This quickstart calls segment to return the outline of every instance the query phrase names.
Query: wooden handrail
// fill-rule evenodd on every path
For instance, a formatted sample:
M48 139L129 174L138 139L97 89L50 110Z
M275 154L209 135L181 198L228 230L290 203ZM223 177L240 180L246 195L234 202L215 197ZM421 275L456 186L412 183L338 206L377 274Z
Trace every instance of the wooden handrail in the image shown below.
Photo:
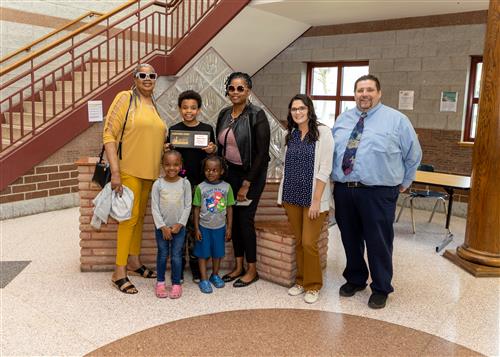
M17 68L30 61L34 58L43 54L63 43L75 36L86 31L86 30L111 17L134 4L140 2L140 0L129 0L128 2L107 13L83 26L60 39L45 47L39 50L11 65L4 69L0 69L0 76L2 76ZM153 5L161 6L167 8L171 7L175 7L182 0L172 0L172 1L164 3L160 1L155 1Z
M67 35L47 46L39 50L11 65L4 69L0 70L0 77L37 57L44 53L45 53L70 39L75 36L86 31L88 29L94 26L100 22L109 18L113 16L123 10L140 1L141 0L129 0L128 2L120 6L106 14L93 21L92 21Z
M97 12L93 11L89 11L72 21L54 30L40 38L23 47L0 59L0 64L5 62L14 57L20 53L30 50L31 48L53 36L58 33L79 22L87 17L92 17L96 15L101 16L104 14Z

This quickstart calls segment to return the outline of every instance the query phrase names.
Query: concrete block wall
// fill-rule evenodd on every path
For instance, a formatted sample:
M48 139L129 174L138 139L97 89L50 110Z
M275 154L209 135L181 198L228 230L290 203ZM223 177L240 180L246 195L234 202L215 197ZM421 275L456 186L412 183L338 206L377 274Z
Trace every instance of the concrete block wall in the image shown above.
M405 111L416 128L447 130L462 130L464 97L471 55L481 55L484 41L485 25L477 24L405 30L396 30L366 33L342 34L337 35L299 38L258 72L254 76L254 91L281 120L285 119L287 113L286 106L293 95L304 90L306 62L323 62L369 60L370 72L381 79L384 103L397 108L399 90L415 90L414 111ZM459 92L457 112L439 112L440 93L445 90Z
M371 73L379 77L382 87L382 102L397 109L399 90L411 90L415 92L414 110L403 112L409 117L417 132L424 152L423 162L434 164L436 170L450 173L470 175L473 148L460 145L464 115L464 110L470 59L470 55L482 55L486 25L482 24L461 25L395 30L365 33L356 33L309 37L305 35L299 38L258 72L253 77L254 91L276 116L282 120L286 119L288 102L295 93L305 93L306 62L323 62L368 60ZM457 112L439 112L440 91L458 91Z

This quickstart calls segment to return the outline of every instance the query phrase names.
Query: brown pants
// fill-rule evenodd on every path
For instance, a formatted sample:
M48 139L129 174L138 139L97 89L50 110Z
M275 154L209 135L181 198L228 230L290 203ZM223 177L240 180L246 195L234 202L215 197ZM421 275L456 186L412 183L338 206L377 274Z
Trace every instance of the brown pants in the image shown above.
M303 286L306 291L315 290L321 290L323 283L321 266L318 247L318 243L319 237L327 212L322 212L318 218L314 220L309 219L308 214L309 208L285 203L283 205L285 209L294 234L296 239L296 261L297 267L296 284Z

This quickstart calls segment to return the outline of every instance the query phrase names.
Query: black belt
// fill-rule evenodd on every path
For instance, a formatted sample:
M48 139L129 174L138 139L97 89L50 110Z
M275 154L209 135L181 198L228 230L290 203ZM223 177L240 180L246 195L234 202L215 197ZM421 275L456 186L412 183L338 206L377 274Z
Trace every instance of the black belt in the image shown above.
M340 184L344 184L349 188L366 188L371 187L373 186L364 185L363 183L359 182L345 182Z
M371 185L366 185L360 182L335 182L335 185L339 185L346 186L349 188L390 188L399 187L397 186L391 186Z

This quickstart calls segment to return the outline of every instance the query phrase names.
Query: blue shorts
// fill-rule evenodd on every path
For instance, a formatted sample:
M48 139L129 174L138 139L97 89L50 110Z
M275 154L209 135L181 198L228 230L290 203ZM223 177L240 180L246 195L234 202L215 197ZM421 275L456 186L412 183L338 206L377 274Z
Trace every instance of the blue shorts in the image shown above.
M226 226L216 229L206 228L202 226L199 226L202 237L201 241L196 240L195 243L193 253L196 257L203 259L214 258L223 258L225 255L225 240Z

